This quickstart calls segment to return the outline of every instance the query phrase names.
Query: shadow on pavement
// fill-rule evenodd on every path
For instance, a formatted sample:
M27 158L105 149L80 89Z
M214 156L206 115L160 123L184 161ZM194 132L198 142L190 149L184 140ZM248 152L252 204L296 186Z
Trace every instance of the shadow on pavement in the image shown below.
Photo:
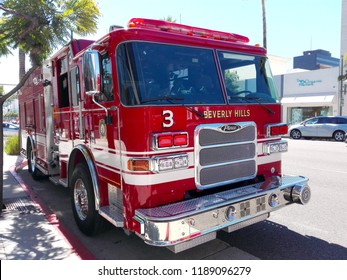
M347 248L341 246L336 244L328 243L327 241L311 236L302 235L289 229L282 225L269 221L265 221L229 234L220 230L217 237L233 246L250 253L263 260L347 260Z

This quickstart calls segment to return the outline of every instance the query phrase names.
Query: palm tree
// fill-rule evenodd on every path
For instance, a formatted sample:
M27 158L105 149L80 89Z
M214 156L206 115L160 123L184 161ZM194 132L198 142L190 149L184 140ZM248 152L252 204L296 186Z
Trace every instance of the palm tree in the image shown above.
M164 17L162 20L169 22L171 22L176 23L176 19L175 19L171 16L166 16L168 17Z
M94 0L52 0L48 1L36 0L4 0L0 2L0 56L10 54L10 51L18 48L20 53L20 80L17 86L9 92L4 95L0 96L0 124L3 120L3 105L5 101L20 89L33 71L40 66L52 50L62 44L66 43L70 38L71 32L84 36L85 35L96 33L97 29L97 21L100 14L99 8ZM3 174L3 129L0 127L0 174ZM0 213L3 205L3 176L0 176ZM25 52L29 55L32 66L29 71L25 73Z

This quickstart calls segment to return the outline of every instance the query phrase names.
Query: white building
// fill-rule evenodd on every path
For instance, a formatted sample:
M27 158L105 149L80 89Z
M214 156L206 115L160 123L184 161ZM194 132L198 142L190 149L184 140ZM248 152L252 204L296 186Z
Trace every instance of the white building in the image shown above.
M282 100L283 108L283 122L290 124L298 123L310 117L325 115L338 115L339 109L338 97L339 89L338 83L339 67L335 67L333 68L322 69L310 71L304 71L275 76L275 81Z

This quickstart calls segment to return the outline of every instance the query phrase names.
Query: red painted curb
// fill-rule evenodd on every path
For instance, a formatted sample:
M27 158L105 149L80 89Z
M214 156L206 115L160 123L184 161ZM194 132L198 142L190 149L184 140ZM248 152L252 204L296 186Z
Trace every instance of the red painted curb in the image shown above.
M82 260L96 260L96 258L79 240L67 227L63 225L52 211L44 204L40 198L36 196L34 192L29 188L15 170L15 167L11 167L9 170L13 176L23 189L30 197L36 205L40 209L47 219L50 224L54 226L59 233L63 238L70 246L74 254Z

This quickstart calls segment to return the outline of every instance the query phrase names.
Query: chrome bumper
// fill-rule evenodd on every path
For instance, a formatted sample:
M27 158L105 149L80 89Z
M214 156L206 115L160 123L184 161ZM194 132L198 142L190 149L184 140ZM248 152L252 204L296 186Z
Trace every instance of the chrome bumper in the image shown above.
M221 192L189 200L153 208L136 210L134 219L140 223L141 229L139 236L143 238L147 244L158 246L174 246L184 242L189 241L195 246L215 238L215 232L221 229L225 229L229 232L259 221L266 219L269 213L289 204L294 203L306 204L310 199L311 194L307 178L299 176L283 176L282 178L278 177L274 177L264 182ZM199 238L201 242L197 241Z

